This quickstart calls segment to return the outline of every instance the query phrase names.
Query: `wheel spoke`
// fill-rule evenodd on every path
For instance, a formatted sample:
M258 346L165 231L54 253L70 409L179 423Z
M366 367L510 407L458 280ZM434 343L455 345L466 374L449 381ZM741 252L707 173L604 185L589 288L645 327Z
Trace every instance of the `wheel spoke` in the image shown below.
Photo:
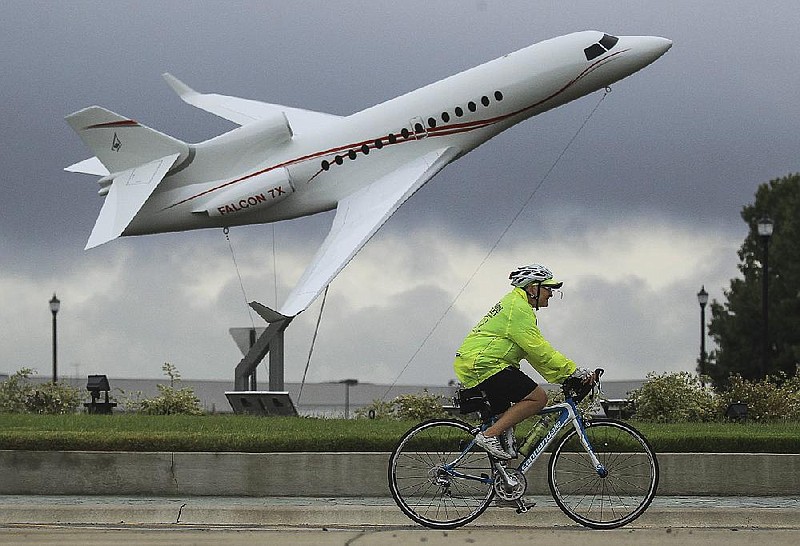
M652 450L640 433L625 423L598 420L586 424L586 435L596 454L607 473L603 478L599 475L586 452L582 450L576 432L572 431L559 442L551 457L548 477L555 500L561 509L572 519L584 525L595 528L612 528L627 524L637 518L649 505L656 492L658 480L658 465Z
M403 512L416 522L435 528L454 528L473 520L486 509L493 495L492 485L481 478L492 474L490 459L484 451L476 451L463 454L462 450L471 442L470 425L456 420L440 419L420 424L407 432L391 455L389 469L389 485L394 499ZM459 478L454 473L465 476Z

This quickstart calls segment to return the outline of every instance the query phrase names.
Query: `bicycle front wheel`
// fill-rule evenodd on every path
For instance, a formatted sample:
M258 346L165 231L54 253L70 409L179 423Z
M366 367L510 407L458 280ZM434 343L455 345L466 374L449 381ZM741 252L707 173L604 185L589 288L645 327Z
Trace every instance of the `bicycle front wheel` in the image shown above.
M553 451L549 462L548 479L551 491L557 504L568 517L585 526L596 529L608 529L620 527L634 521L647 509L656 493L659 477L659 470L656 456L646 439L634 428L626 423L612 420L598 419L585 422L585 435L605 470L603 477L594 466L580 441L579 435L574 429L562 438Z
M434 419L417 425L408 431L391 454L388 469L390 491L399 508L411 519L427 527L439 529L452 529L473 521L487 508L495 493L491 481L492 467L488 454L476 446L464 452L474 438L469 424L454 419Z

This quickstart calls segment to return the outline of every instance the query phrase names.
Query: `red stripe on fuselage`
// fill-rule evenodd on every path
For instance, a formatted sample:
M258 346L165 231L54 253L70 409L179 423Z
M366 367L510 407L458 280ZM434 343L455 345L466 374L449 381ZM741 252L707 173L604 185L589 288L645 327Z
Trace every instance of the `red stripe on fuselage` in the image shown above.
M271 171L313 159L317 159L346 150L353 150L357 153L364 153L360 150L366 143L371 149L376 148L374 143L379 140L383 142L382 147L390 146L417 139L414 132L410 132L409 137L405 138L395 134L398 140L394 143L388 142L389 135L341 146L310 154L281 163L238 178L214 187L175 203L161 210L167 210L240 182ZM477 129L481 129L508 119L535 108L558 96L598 67L610 61L614 57L627 51L626 49L614 53L593 63L576 77L561 88L547 97L533 104L519 110L493 118L453 124L427 129L428 138L466 133ZM132 120L128 120L135 124Z

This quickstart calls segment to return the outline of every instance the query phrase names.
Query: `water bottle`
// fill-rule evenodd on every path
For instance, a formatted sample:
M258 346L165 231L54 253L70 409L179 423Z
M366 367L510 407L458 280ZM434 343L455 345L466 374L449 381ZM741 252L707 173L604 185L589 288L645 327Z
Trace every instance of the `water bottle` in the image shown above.
M550 418L545 416L536 423L526 437L519 451L523 456L527 456L531 453L538 442L546 433L550 427Z

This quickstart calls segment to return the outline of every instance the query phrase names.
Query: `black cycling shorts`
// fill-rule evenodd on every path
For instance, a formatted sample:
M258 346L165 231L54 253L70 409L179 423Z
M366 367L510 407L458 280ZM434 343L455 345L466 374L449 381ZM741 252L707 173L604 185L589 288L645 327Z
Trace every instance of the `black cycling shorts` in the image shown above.
M537 383L527 375L519 369L513 366L510 366L493 375L485 380L477 386L485 395L488 400L493 411L497 414L501 413L507 410L512 403L516 403L526 397L537 387Z

